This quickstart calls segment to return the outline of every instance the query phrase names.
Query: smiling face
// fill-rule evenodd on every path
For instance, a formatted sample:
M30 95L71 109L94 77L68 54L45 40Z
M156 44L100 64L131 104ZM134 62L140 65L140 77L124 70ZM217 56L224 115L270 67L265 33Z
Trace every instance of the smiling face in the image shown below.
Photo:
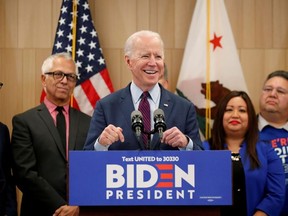
M56 105L61 106L68 104L70 100L70 96L72 95L76 82L69 81L65 75L62 80L56 79L54 79L53 75L43 75L41 76L42 80L42 85L46 93L46 97L48 100ZM50 72L59 71L61 71L65 73L71 73L76 74L76 68L74 63L73 60L64 58L65 57L58 57L54 59L52 69L51 67Z
M244 137L247 131L248 127L248 120L247 105L245 101L240 96L231 98L226 107L226 109L223 118L223 126L227 137L235 136L240 138Z
M125 55L125 60L128 67L132 73L132 78L135 84L144 91L150 90L158 82L160 75L164 73L164 57L162 44L158 38L150 35L146 35L140 37L134 42L131 55Z

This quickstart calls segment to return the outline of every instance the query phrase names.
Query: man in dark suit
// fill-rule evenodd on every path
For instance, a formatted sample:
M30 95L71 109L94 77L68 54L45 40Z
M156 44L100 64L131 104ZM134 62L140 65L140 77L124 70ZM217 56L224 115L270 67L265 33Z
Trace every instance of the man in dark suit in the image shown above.
M59 53L51 56L46 59L42 66L42 73L41 77L42 83L46 96L42 104L23 113L13 117L12 147L14 162L14 172L18 186L23 194L21 209L21 215L26 216L39 215L43 216L60 215L71 215L75 216L79 214L79 206L68 206L68 175L67 171L69 166L68 153L69 150L82 150L84 145L91 117L69 106L70 98L76 84L78 71L74 61L68 53ZM58 115L62 117L65 129L64 134L57 131L58 121Z
M194 105L190 102L164 89L158 82L159 78L164 72L164 47L162 39L158 33L150 31L139 31L130 36L127 40L125 46L125 60L128 67L132 74L132 81L127 87L109 95L97 102L84 148L86 150L143 150L147 149L154 150L195 150L202 149L202 145L199 134ZM165 115L167 129L163 134L162 140L158 133L153 133L148 146L145 139L137 139L137 137L131 128L131 113L135 110L140 110L141 103L147 92L150 111L148 122L150 121L150 127L152 132L154 126L153 121L153 113L158 108L162 109ZM147 121L143 113L143 122Z
M0 216L5 216L3 215L12 216L17 216L17 211L16 190L16 186L11 174L11 165L12 159L10 141L9 131L7 126L0 122Z
M16 187L15 182L14 180L11 173L12 163L12 159L9 130L7 126L4 124L0 122L0 216L17 216L17 210ZM2 88L3 84L4 83L0 82L0 89Z

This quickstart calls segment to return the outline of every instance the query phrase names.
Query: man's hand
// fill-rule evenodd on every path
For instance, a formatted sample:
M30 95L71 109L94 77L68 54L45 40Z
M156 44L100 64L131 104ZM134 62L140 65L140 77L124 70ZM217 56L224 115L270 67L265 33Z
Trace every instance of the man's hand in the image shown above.
M124 142L124 135L122 133L122 128L118 127L113 126L115 125L110 124L104 129L99 138L99 143L104 146L106 146L110 145L115 142L121 140L119 141Z
M254 213L254 215L252 216L268 216L265 212L258 210Z
M176 127L173 127L169 129L165 131L164 131L162 140L160 141L163 143L165 143L173 147L184 148L188 145L188 140L186 136Z
M57 209L53 215L54 216L79 216L79 207L77 206L72 206L64 205Z

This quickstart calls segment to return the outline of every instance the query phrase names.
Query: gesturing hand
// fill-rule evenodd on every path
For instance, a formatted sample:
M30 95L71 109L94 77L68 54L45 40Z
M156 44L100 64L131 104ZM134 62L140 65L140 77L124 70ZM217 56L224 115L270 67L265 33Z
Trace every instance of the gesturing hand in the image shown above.
M122 128L118 127L113 126L115 125L110 124L104 129L99 138L99 143L104 146L106 146L110 145L115 142L121 140L119 141L124 142L124 136L122 132Z

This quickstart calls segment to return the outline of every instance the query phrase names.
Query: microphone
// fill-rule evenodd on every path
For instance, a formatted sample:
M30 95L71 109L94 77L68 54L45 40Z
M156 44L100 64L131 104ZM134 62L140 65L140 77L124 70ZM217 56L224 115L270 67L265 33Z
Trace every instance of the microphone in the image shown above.
M132 129L136 134L138 140L140 140L141 134L144 128L144 126L142 120L142 113L140 111L136 110L131 113L131 125Z
M166 129L166 125L165 120L164 113L162 109L156 109L153 114L154 118L154 130L158 132L159 134L160 139L162 139L163 135L163 133Z

